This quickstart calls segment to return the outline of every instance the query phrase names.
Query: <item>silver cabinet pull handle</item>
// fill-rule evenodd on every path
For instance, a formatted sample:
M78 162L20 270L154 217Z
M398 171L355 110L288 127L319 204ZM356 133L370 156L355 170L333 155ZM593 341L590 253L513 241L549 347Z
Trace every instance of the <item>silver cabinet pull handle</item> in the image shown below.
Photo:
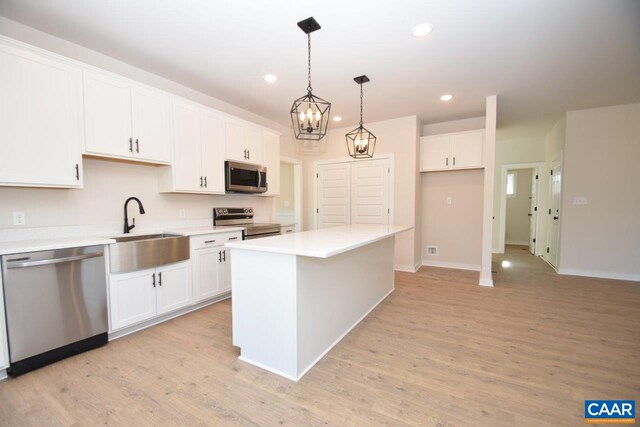
M97 252L95 253L87 254L69 257L33 261L19 262L14 262L10 260L7 261L7 269L15 268L19 268L36 266L56 264L61 263L70 262L99 257L103 256L103 252Z

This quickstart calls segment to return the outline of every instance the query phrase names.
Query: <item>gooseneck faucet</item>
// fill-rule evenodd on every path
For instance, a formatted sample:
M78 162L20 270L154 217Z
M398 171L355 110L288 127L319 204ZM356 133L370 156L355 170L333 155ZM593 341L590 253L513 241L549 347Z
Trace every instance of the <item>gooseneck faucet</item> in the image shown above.
M131 200L135 200L138 203L139 207L139 213L141 214L145 214L145 211L143 206L140 200L136 197L130 197L125 201L124 206L124 233L127 234L135 227L135 218L132 219L132 225L128 225L128 215L127 210L128 204Z

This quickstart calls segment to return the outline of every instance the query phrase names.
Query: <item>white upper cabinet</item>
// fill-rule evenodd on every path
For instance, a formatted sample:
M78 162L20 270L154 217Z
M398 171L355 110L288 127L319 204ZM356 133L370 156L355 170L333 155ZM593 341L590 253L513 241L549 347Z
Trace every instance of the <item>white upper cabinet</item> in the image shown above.
M85 150L87 154L156 163L169 163L171 159L171 105L169 96L159 91L130 83L126 80L104 73L84 71Z
M170 98L167 94L140 86L131 85L132 134L135 139L136 157L152 161L171 162L171 143L172 139L171 128L171 103Z
M420 171L438 171L460 169L481 168L484 166L483 161L483 152L484 130L472 130L474 131L459 132L455 133L422 137L420 141Z
M226 159L248 163L263 164L262 132L261 129L255 127L249 124L231 119L226 120Z
M263 132L263 165L267 167L267 175L268 191L262 195L269 196L275 196L280 194L280 135L270 132Z
M72 64L1 41L0 46L0 142L2 150L0 157L0 185L47 187L82 187L82 163L81 159L82 141L82 91L81 70Z
M176 99L173 104L173 122L174 134L173 141L174 157L173 166L160 169L159 175L159 186L161 192L181 192L215 194L221 194L225 192L224 183L225 127L223 117L214 111L190 102Z

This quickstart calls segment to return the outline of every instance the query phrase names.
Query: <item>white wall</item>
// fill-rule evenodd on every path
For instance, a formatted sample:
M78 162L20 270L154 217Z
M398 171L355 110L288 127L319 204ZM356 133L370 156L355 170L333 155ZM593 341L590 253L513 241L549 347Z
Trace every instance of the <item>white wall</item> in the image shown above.
M546 142L545 138L521 138L517 139L497 139L496 143L494 195L494 200L493 243L493 252L498 253L502 251L500 244L500 229L502 204L502 170L504 165L513 164L545 162L545 156ZM546 171L541 171L538 207L538 212L546 212L548 193ZM541 229L538 234L540 239L537 243L544 248L546 244L546 216L545 221L541 221Z
M295 206L294 181L294 164L281 162L280 165L280 195L276 197L276 214L293 215Z
M531 211L531 189L533 174L533 169L519 169L508 172L516 174L516 194L512 197L507 197L506 202L506 244L515 244L524 245L528 244L530 236L530 218L528 215Z
M422 258L423 264L428 265L479 270L481 259L482 228L483 184L484 171L480 169L468 170L422 173ZM426 246L438 246L438 256L427 255ZM453 198L451 204L446 204L449 197Z
M415 227L419 218L416 214L416 185L418 178L417 155L419 120L414 116L406 117L377 122L365 123L365 127L378 137L374 155L384 153L393 153L395 162L394 203L394 215L393 222L397 224L410 225ZM340 160L349 159L346 145L345 134L356 126L331 129L322 141L326 148L322 154L305 157L304 162L304 181L303 185L304 207L304 222L306 229L312 229L314 224L313 197L314 182L313 169L314 161L333 159ZM402 233L396 237L396 268L412 270L420 263L420 259L415 257L421 240L415 229L409 232Z
M84 190L27 189L23 188L0 187L0 228L12 228L11 211L25 211L27 218L27 227L36 227L87 224L118 221L122 219L122 204L129 195L138 195L142 198L148 213L140 219L141 223L153 220L168 220L177 218L179 209L186 208L188 219L206 219L212 216L211 208L215 206L253 206L261 220L272 220L275 205L274 198L263 198L241 195L212 196L196 195L170 195L158 194L155 167L85 159ZM297 156L289 128L217 99L115 59L7 19L0 16L0 34L64 56L135 80L270 128L283 133L281 144L281 154L291 157Z
M563 173L563 191L561 217L560 273L640 280L640 168L638 164L640 157L640 103L567 112L566 117L566 137ZM588 205L573 205L573 197L587 197Z
M483 116L451 121L435 123L424 124L422 128L422 136L428 136L442 134L472 130L481 129L485 129L485 117Z

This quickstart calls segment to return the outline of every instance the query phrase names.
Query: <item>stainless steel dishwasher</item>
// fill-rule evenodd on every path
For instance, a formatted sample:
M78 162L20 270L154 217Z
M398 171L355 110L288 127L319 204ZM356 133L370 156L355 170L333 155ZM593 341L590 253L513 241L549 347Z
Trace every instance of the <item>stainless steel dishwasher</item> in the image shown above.
M2 266L10 361L9 374L18 375L75 354L106 344L108 323L104 246L88 246L8 255L2 257Z

